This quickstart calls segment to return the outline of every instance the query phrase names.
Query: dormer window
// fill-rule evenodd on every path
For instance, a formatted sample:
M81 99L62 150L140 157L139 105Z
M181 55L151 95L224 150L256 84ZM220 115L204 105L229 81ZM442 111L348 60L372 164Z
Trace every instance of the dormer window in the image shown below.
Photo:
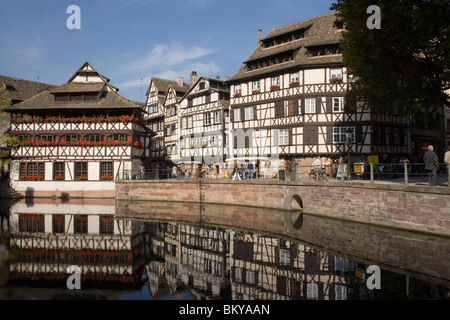
M327 55L340 54L341 52L340 48L338 44L331 44L329 45L321 45L308 47L307 52L308 57L326 56Z
M203 90L207 87L206 86L205 82L201 82L200 84L199 82L198 90Z

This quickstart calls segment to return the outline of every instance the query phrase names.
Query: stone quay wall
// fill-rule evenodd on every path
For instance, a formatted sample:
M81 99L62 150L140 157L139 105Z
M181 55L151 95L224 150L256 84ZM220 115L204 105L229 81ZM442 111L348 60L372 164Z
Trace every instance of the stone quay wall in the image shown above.
M161 181L128 181L116 182L116 200L187 202L211 204L220 204L268 208L286 210L291 210L301 207L305 213L382 226L441 235L450 236L450 188L422 186L409 186L390 184L373 184L362 182L322 182L309 183L282 181L272 181L242 182L214 180L163 180Z

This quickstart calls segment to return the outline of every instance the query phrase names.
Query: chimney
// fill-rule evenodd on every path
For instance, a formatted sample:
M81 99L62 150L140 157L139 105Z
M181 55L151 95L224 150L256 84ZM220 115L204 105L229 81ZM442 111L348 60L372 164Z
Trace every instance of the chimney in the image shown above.
M190 86L192 87L197 81L197 73L196 71L192 71L190 74Z
M220 76L218 74L216 77L216 80L220 80Z
M261 44L262 38L262 29L258 29L258 48Z
M183 77L177 77L177 82L178 86L181 86L182 88L183 84Z

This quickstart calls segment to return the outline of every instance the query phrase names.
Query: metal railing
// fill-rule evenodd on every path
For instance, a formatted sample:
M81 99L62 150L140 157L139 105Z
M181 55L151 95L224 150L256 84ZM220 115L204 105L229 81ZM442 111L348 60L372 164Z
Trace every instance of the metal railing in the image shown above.
M309 180L318 181L322 175L323 180L334 180L349 183L353 181L372 183L380 182L401 184L408 185L412 184L421 185L430 185L430 176L423 163L409 163L405 162L400 164L388 163L369 164L367 163L354 163L350 165L350 173L347 169L347 165L322 165L320 173L315 171L311 165L298 165L293 173L289 168L266 167L253 169L243 168L236 169L232 166L219 165L219 168L215 167L208 169L188 169L184 171L177 169L160 169L146 168L143 173L138 172L124 171L119 174L122 180L156 180L179 179L224 179L240 181L245 180L271 180L302 181ZM436 179L436 185L450 187L450 164L441 163L435 177Z

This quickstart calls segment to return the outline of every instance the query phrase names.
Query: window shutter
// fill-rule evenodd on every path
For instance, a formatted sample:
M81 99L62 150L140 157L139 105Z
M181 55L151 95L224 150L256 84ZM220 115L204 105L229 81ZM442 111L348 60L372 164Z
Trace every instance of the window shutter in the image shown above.
M333 135L334 137L333 127L329 126L327 127L326 128L327 133L326 138L326 143L329 144L333 144Z
M293 144L293 128L289 128L288 130L289 140L289 145L292 146Z
M241 121L244 121L245 119L245 108L242 108L240 109L241 113Z
M230 116L229 114L230 118L230 122L234 122L234 109L231 109L230 112Z
M323 100L319 97L317 98L316 99L316 113L321 113L322 101Z
M255 106L253 106L253 120L257 120L257 107Z
M361 125L359 125L355 127L355 139L356 143L362 143L363 141L363 129Z
M328 113L332 113L333 111L333 109L332 102L333 104L332 97L327 97L326 100L326 112Z
M288 103L288 116L293 116L294 114L294 100L289 100Z
M292 101L293 105L293 115L295 116L299 114L299 101L300 100L296 99Z
M275 117L277 118L284 117L284 101L276 101L275 104Z
M211 101L211 95L209 92L208 95L207 93L205 97L206 103L210 103Z

